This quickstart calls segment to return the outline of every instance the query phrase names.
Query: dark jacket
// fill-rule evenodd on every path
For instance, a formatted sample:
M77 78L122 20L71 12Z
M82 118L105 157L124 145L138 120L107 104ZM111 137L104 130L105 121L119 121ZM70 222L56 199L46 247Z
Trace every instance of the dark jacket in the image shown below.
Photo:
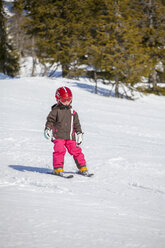
M52 109L47 118L47 121L45 125L45 129L49 128L50 129L53 131L53 135L55 139L62 139L71 140L75 140L75 133L82 133L82 131L78 116L77 112L73 110L71 106L67 106L55 104L52 108Z

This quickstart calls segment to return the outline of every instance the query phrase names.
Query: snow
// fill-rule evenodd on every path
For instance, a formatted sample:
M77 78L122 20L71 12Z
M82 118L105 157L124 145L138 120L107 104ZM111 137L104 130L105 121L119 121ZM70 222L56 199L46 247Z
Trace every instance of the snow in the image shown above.
M59 78L26 77L10 79L0 74L0 110L1 114L0 137L0 159L1 163L0 170L0 243L2 248L30 248L76 248L80 247L87 248L91 247L118 248L165 248L165 242L165 154L164 150L165 144L165 98L151 95L143 97L135 101L123 100L105 96L108 89L99 84L100 95L94 94L94 85L85 79L77 80L70 80ZM53 145L44 138L43 133L46 118L55 100L54 95L56 89L64 85L70 87L74 95L73 104L74 109L78 111L84 133L84 139L82 147L86 158L89 171L95 173L94 177L87 178L74 174L74 179L65 179L46 174L52 167L52 157ZM77 169L71 156L67 154L65 160L65 171L75 173Z
M4 5L5 14L6 13L8 17L12 17L13 15L13 13L12 8L14 0L4 0L2 1Z

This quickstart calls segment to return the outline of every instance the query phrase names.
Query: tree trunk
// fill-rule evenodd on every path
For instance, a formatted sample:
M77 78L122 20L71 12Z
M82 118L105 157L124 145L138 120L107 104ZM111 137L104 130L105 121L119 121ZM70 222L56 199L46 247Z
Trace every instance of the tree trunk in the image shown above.
M31 76L33 77L35 74L36 65L37 61L35 51L34 45L35 47L34 37L32 37L32 56L33 62Z
M154 70L152 73L152 75L151 73L148 80L149 86L151 84L153 89L156 88L157 84L157 73L155 69Z
M62 77L65 77L63 78L67 77L67 76L69 72L69 65L67 64L62 64Z
M117 73L115 76L115 97L118 97L119 99L119 81Z
M98 92L97 82L97 78L96 71L94 71L94 75L95 89L95 94L99 93Z
M36 63L37 61L35 57L33 57L32 71L31 74L32 77L35 76Z
M152 11L153 0L149 0L148 7L149 5L149 25L151 29L153 26L153 9Z

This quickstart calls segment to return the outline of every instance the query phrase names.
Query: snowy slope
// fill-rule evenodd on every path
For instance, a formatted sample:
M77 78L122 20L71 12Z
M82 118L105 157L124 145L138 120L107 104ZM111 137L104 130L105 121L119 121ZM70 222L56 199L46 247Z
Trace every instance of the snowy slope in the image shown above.
M0 159L1 163L0 170L0 248L12 247L17 248L79 248L98 247L109 248L165 248L165 154L164 150L165 144L165 98L154 96L144 97L134 102L92 94L92 85L83 79L79 81L59 78L54 79L42 78L8 79L4 78L0 80L0 110L1 114L0 137ZM84 133L84 141L82 148L85 154L89 170L95 173L94 178L84 178L76 174L73 179L67 180L45 174L52 169L52 154L53 148L51 143L44 139L43 132L46 117L54 103L54 93L57 88L63 85L69 86L74 94L73 106L78 111ZM65 160L65 171L75 173L77 169L72 158L67 154ZM106 89L100 89L103 94Z

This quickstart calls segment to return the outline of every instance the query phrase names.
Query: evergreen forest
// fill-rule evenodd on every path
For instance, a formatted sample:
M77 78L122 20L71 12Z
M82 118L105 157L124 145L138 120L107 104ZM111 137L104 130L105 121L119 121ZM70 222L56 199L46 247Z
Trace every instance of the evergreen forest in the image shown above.
M113 88L116 97L122 97L119 92L119 86L125 90L125 96L127 96L126 88L131 90L133 95L134 90L149 93L154 93L160 95L165 95L165 87L163 87L165 80L165 0L39 0L14 0L10 5L12 14L8 15L5 11L5 7L7 1L0 0L0 72L13 77L19 74L20 63L21 59L30 56L33 60L32 77L35 73L35 67L38 60L44 66L43 76L47 75L51 77L60 65L62 69L62 76L68 78L78 78L82 76L88 77L96 83L101 81L104 84L109 85Z

